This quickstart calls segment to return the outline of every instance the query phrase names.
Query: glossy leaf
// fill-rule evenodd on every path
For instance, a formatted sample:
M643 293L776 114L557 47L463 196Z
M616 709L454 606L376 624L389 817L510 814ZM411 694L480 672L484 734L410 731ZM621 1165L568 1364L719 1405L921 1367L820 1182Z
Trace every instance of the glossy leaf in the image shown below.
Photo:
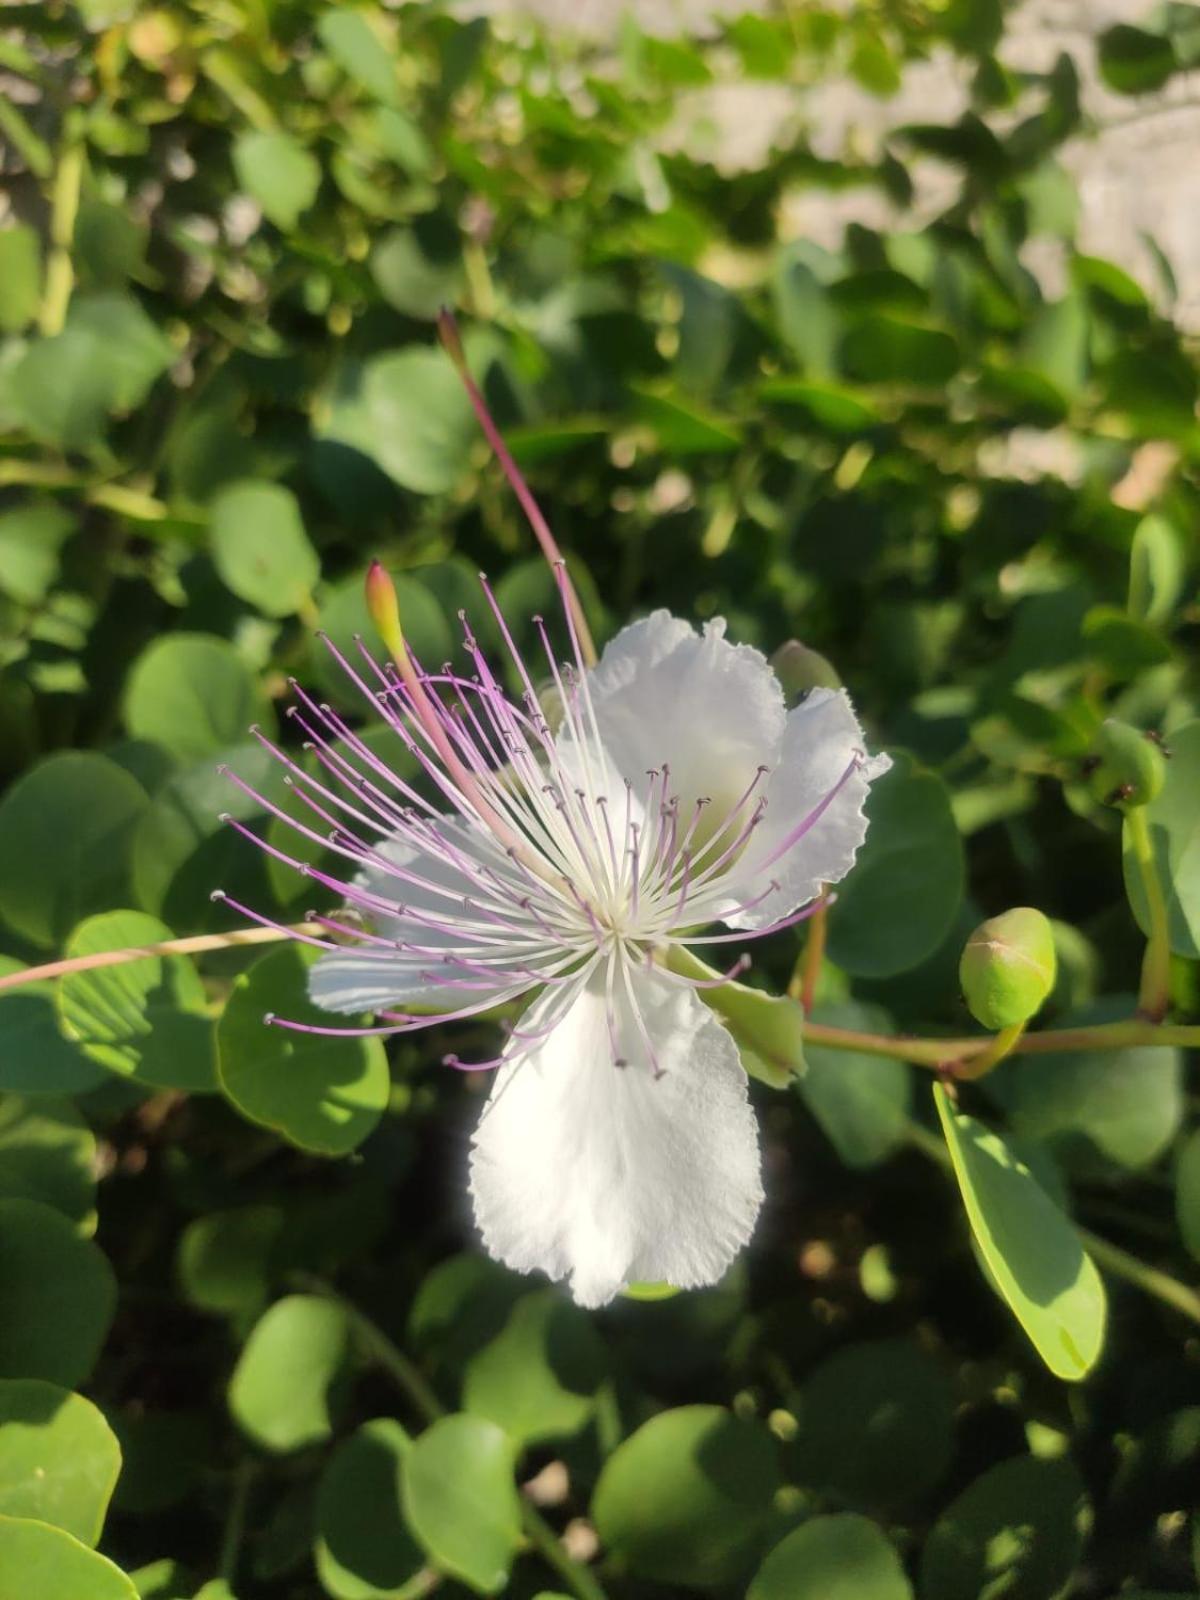
M97 1141L79 1111L68 1101L40 1097L26 1101L13 1096L0 1099L0 1199L18 1198L33 1199L54 1207L86 1234L95 1230Z
M862 1169L871 1167L886 1159L905 1142L912 1091L911 1071L905 1063L862 1052L834 1050L809 1042L805 1048L806 1071L796 1082L797 1091L847 1167ZM890 1018L878 1008L849 1002L817 1007L812 1017L815 1022L846 1029L888 1034L894 1030Z
M35 1594L39 1600L131 1600L139 1600L132 1582L114 1564L61 1529L37 1520L0 1516L0 1600L28 1600Z
M91 1241L80 1237L74 1225L58 1211L30 1199L0 1200L0 1282L4 1287L4 1316L0 1323L0 1378L38 1378L70 1388L89 1376L110 1327L116 1303L116 1285L107 1259Z
M157 639L135 662L126 684L124 711L126 728L131 736L159 743L183 762L199 761L243 740L251 723L263 723L269 732L274 719L250 670L235 648L224 639L202 634L173 633Z
M195 965L188 956L158 955L64 975L58 985L57 1006L62 1030L91 1059L113 1072L157 1088L202 1092L216 1089L215 1044L207 997ZM148 947L175 938L168 926L141 912L116 911L88 919L74 931L66 949L67 957L82 957L111 950Z
M338 1381L345 1373L350 1353L350 1331L344 1312L332 1301L315 1296L293 1295L276 1302L253 1327L229 1382L229 1406L235 1421L252 1440L273 1453L287 1453L329 1438L333 1425L331 1410Z
M31 1518L60 1528L88 1546L97 1544L122 1463L117 1440L100 1411L84 1397L38 1380L1 1380L0 1385L0 1516Z
M269 617L286 617L307 605L320 575L319 559L308 538L295 495L279 484L239 481L224 488L211 505L211 550L218 573L231 592Z
M1006 1141L976 1120L954 1109L940 1085L933 1092L973 1236L996 1288L1051 1371L1067 1381L1081 1381L1094 1366L1102 1349L1106 1320L1106 1301L1102 1282L1072 1223L1051 1199Z
M521 1538L520 1504L513 1478L512 1446L500 1427L482 1418L459 1414L440 1418L421 1434L401 1459L402 1506L406 1523L434 1565L483 1595L502 1591Z
M1200 780L1200 721L1192 721L1173 732L1167 744L1172 757L1166 768L1166 782L1160 794L1145 809L1159 877L1167 902L1171 946L1174 952L1190 960L1200 959L1200 812L1194 802ZM1124 850L1125 884L1131 907L1144 933L1149 931L1149 920L1145 892L1126 826Z
M279 228L289 232L316 198L321 176L319 163L296 139L284 133L249 131L238 136L233 148L233 162L239 182L257 202L265 215Z
M913 1593L897 1552L880 1528L865 1518L855 1515L817 1516L791 1532L767 1555L747 1590L746 1600L910 1600Z
M466 1369L462 1395L463 1409L498 1423L516 1446L577 1434L593 1413L597 1391L606 1373L605 1349L588 1316L564 1298L558 1289L545 1289L518 1299L502 1331L472 1358Z
M424 1564L424 1556L403 1520L400 1503L402 1462L412 1443L398 1422L386 1417L366 1422L338 1446L324 1469L317 1491L316 1518L318 1535L315 1552L317 1571L323 1590L335 1600L387 1600L404 1595Z
M382 1042L377 1038L333 1037L264 1024L268 1013L295 1022L329 1026L329 1017L308 1001L307 973L312 953L294 944L265 955L237 979L217 1029L218 1069L221 1088L243 1115L279 1133L301 1148L325 1155L343 1155L357 1147L377 1124L389 1097L389 1072Z

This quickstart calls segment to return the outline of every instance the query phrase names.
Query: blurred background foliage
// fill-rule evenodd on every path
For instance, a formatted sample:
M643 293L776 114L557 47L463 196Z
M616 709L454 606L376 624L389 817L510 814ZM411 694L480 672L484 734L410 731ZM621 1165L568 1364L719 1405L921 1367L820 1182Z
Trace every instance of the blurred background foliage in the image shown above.
M1122 886L1119 818L1092 798L1078 770L1105 713L1173 735L1200 713L1196 664L1197 360L1173 318L1171 262L1149 283L1077 247L1078 191L1059 153L1090 129L1071 55L1036 73L1009 66L1000 0L790 6L719 18L694 39L621 22L601 41L427 5L332 5L311 0L42 0L0 12L0 768L0 960L6 973L46 959L232 927L215 885L284 920L302 915L314 890L216 822L226 808L279 836L214 770L223 761L283 798L247 726L281 727L289 677L340 702L346 691L316 635L346 642L362 626L361 575L376 555L397 574L408 634L428 662L454 653L461 607L487 639L475 573L486 569L522 643L553 589L433 331L439 305L459 307L469 359L570 558L599 637L658 604L771 651L794 636L835 664L879 746L907 754L880 795L868 852L832 917L821 1018L884 1031L964 1032L957 953L978 918L1027 901L1054 917L1061 973L1050 1016L1129 1015L1142 943ZM461 1194L478 1086L439 1069L446 1039L291 1047L259 1019L303 1004L304 959L292 949L150 960L0 995L0 1595L5 1600L371 1600L431 1593L648 1597L708 1591L760 1600L1020 1600L1195 1592L1200 1582L1200 1303L1113 1282L1106 1354L1088 1383L1070 1389L1044 1371L972 1261L958 1199L930 1153L928 1090L903 1064L814 1048L799 1090L760 1097L770 1204L753 1249L718 1289L588 1314L478 1255ZM1004 1111L1045 1183L1126 1256L1124 1276L1193 1278L1200 1253L1200 1130L1181 1052L1160 1047L1006 1066L972 1108ZM731 166L713 94L850 80L885 102L931 57L953 58L970 100L954 121L902 122L874 149L831 150L810 126ZM1200 11L1174 3L1092 38L1086 70L1130 103L1180 81L1200 55ZM819 247L791 222L797 197L870 191L898 220ZM1200 739L1181 737L1170 829L1189 872ZM906 217L917 171L936 168L946 197L933 218ZM762 978L785 985L797 952L787 935L760 962ZM1195 967L1174 968L1175 1006L1195 1011ZM1176 953L1195 956L1195 926L1179 901Z

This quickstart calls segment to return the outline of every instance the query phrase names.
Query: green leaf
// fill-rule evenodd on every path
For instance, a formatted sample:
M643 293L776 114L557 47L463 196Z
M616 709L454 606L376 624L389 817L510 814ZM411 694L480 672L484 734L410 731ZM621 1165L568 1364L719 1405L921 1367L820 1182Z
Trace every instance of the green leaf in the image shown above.
M360 11L331 7L322 14L317 25L317 33L321 43L342 69L369 94L386 105L392 106L400 99L394 46L372 26L366 14Z
M745 1600L911 1600L912 1590L896 1550L877 1526L859 1515L817 1516L789 1533L767 1556L749 1586Z
M1008 1305L1051 1372L1067 1381L1080 1381L1095 1365L1102 1349L1106 1320L1106 1301L1103 1284L1072 1223L1048 1195L1009 1145L997 1134L953 1108L942 1086L934 1085L935 1100L974 1239L998 1293Z
M637 414L654 432L659 449L669 456L687 456L697 454L724 454L738 449L742 439L741 431L733 419L709 414L673 395L639 391L635 397Z
M70 1096L86 1092L107 1080L107 1073L62 1036L58 1026L55 1004L56 985L49 980L39 980L0 994L0 1092L31 1096ZM0 976L24 970L23 963L0 955Z
M805 1048L806 1070L795 1087L846 1166L864 1170L885 1160L906 1141L911 1096L911 1071L905 1063L862 1052L835 1050L808 1042ZM819 1023L859 1031L889 1034L895 1030L889 1016L879 1008L852 1002L816 1007L812 1020Z
M1133 95L1145 93L1161 88L1174 73L1178 65L1171 38L1123 23L1107 29L1099 38L1098 53L1101 76L1106 84L1120 93Z
M815 1368L792 1403L799 1427L793 1447L798 1478L818 1492L835 1494L840 1501L865 1509L894 1509L920 1498L942 1477L949 1463L953 1445L953 1400L948 1380L935 1360L906 1339L849 1344Z
M64 330L53 337L33 340L14 369L12 384L23 422L36 439L69 450L89 449L99 443L106 416L112 412L126 413L139 405L174 358L175 350L134 298L123 294L105 292L75 298Z
M960 364L960 353L955 339L945 331L926 327L882 313L872 313L860 319L846 334L841 344L841 360L848 375L860 382L925 386L942 386L957 372Z
M0 1282L3 1286L4 1315L0 1322L0 1378L40 1378L69 1388L85 1380L91 1371L111 1324L116 1298L116 1284L107 1259L91 1241L80 1237L74 1226L56 1210L30 1199L0 1200Z
M471 1359L466 1368L462 1397L463 1409L496 1422L517 1446L575 1435L593 1415L597 1392L608 1370L604 1346L589 1317L551 1287L522 1297L514 1306L503 1329Z
M1150 624L1162 624L1170 618L1182 594L1187 572L1187 563L1184 544L1173 525L1160 515L1152 514L1141 519L1134 533L1130 549L1130 564L1128 610L1134 618Z
M125 685L124 720L129 735L160 744L183 762L198 762L242 741L250 725L260 723L271 733L275 718L254 675L231 643L207 634L175 633L158 638L137 657Z
M59 982L57 1004L62 1030L86 1055L110 1071L153 1087L203 1092L216 1090L215 1045L205 989L193 961L185 955L148 956L116 965L66 974ZM88 919L72 933L65 954L72 959L111 950L144 947L174 939L173 931L155 918L138 911L114 911Z
M1082 1549L1087 1503L1080 1475L1068 1460L1041 1460L1026 1456L1003 1461L984 1472L943 1512L925 1540L920 1567L921 1600L978 1600L981 1595L1003 1596L1008 1600L1051 1600L1063 1593L1076 1569Z
M230 1381L228 1398L231 1414L241 1429L260 1446L275 1453L287 1453L328 1439L333 1431L332 1410L339 1381L345 1376L350 1356L350 1331L344 1311L331 1300L317 1296L293 1295L276 1302L256 1323L240 1355Z
M367 456L401 487L423 494L443 494L455 488L465 470L479 428L452 363L439 351L415 347L376 356L365 364L353 389L335 398L318 430L319 437L347 445Z
M39 1380L0 1380L0 1515L33 1519L59 1527L89 1547L97 1544L121 1465L121 1453L115 1436L97 1407L81 1396Z
M64 1531L40 1521L0 1516L0 1600L91 1600L139 1600L132 1583L115 1565Z
M832 383L792 378L776 378L765 381L759 388L760 397L771 404L798 408L806 413L814 426L836 433L861 433L878 426L882 420L879 412L864 395L849 387Z
M13 1096L0 1100L0 1199L23 1198L40 1201L60 1211L86 1233L94 1232L97 1151L96 1140L82 1116L70 1102L41 1098L25 1101Z
M28 325L37 313L41 295L41 265L39 239L36 230L28 225L20 224L0 230L0 280L6 288L0 303L0 332L16 333Z
M126 772L105 758L94 753L66 752L48 757L16 781L0 802L0 914L9 927L38 947L58 947L81 918L124 898L128 877L128 861L132 831L147 803L145 792Z
M269 1298L272 1261L286 1222L282 1206L263 1204L210 1213L190 1221L180 1239L175 1272L185 1301L198 1309L238 1317L259 1314Z
M775 1441L760 1423L737 1417L714 1405L689 1405L660 1413L638 1428L605 1462L593 1497L592 1520L613 1557L634 1575L688 1588L735 1584L746 1577L758 1556L770 1523L772 1498L780 1483Z
M60 546L77 530L76 518L64 507L49 501L30 503L0 514L0 590L25 605L35 605L42 601L58 575ZM7 236L0 230L0 242Z
M1200 720L1192 721L1172 733L1168 745L1171 755L1162 792L1144 810L1151 837L1158 873L1168 906L1171 950L1191 961L1200 960L1200 809L1195 802L1200 789ZM1142 932L1149 933L1149 917L1145 894L1126 823L1124 831L1124 876L1129 902Z
M300 216L315 200L321 182L321 169L317 160L292 136L279 132L247 131L238 136L233 145L233 161L238 183L258 203L266 217L285 233L295 229Z
M400 1600L424 1564L424 1555L403 1521L400 1502L402 1463L411 1442L401 1426L389 1417L366 1422L336 1448L325 1467L317 1488L315 1561L322 1589L335 1600Z
M1176 1215L1181 1237L1186 1248L1196 1259L1200 1261L1200 1129L1194 1129L1182 1144L1176 1157L1175 1180Z
M279 484L243 480L228 485L213 501L210 512L210 536L213 559L221 579L233 593L268 617L288 617L306 605L320 576L319 558L308 538L295 495Z
M1164 1153L1177 1131L1183 1114L1181 1056L1177 1050L1157 1045L1122 1049L1080 1051L1035 1057L1011 1057L990 1076L989 1083L1005 1108L1012 1129L1020 1138L1049 1142L1054 1154L1083 1176L1111 1180L1115 1169L1134 1171L1148 1167ZM1064 1018L1064 1025L1071 1028L1129 1017L1135 1004L1112 998Z
M441 1418L419 1436L403 1457L401 1467L402 1502L406 1523L436 1566L481 1594L497 1593L504 1587L521 1539L521 1506L513 1478L512 1446L500 1427L482 1418L459 1414Z
M314 956L296 944L266 954L237 979L217 1029L218 1067L221 1087L243 1116L272 1129L303 1149L329 1156L343 1155L356 1148L376 1126L388 1099L390 1081L384 1046L379 1038L332 1037L263 1024L267 1013L292 1021L329 1027L331 1017L308 1001L307 972Z
M371 273L384 300L398 311L417 319L434 320L442 306L454 304L461 296L463 269L460 237L457 227L441 213L435 212L417 218L410 227L394 229L383 235L372 251L370 262Z
M866 841L848 878L838 887L837 899L829 914L829 952L831 961L853 976L881 978L915 968L938 947L953 921L962 898L964 878L963 850L946 785L904 753L895 756L893 768L872 784L865 807L869 823Z

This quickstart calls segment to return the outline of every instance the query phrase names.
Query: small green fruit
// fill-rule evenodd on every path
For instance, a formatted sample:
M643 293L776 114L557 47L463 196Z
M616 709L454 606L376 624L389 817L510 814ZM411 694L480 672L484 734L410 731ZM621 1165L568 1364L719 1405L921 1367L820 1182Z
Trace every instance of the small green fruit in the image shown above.
M1161 792L1166 776L1166 757L1159 743L1151 736L1123 722L1110 718L1103 723L1086 764L1091 793L1100 803L1115 806L1123 810L1149 804Z
M1021 906L981 923L968 939L960 963L960 980L968 1006L976 1021L995 1031L1023 1024L1036 1014L1054 987L1057 963L1051 924L1039 910Z

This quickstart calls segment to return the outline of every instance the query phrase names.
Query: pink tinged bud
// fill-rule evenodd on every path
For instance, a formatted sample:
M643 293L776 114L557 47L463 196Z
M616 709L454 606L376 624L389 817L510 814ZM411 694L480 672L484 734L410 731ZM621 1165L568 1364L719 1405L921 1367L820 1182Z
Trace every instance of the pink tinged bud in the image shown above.
M379 636L399 666L407 656L400 621L398 600L394 584L382 564L376 560L371 563L365 582L365 594L368 613Z

